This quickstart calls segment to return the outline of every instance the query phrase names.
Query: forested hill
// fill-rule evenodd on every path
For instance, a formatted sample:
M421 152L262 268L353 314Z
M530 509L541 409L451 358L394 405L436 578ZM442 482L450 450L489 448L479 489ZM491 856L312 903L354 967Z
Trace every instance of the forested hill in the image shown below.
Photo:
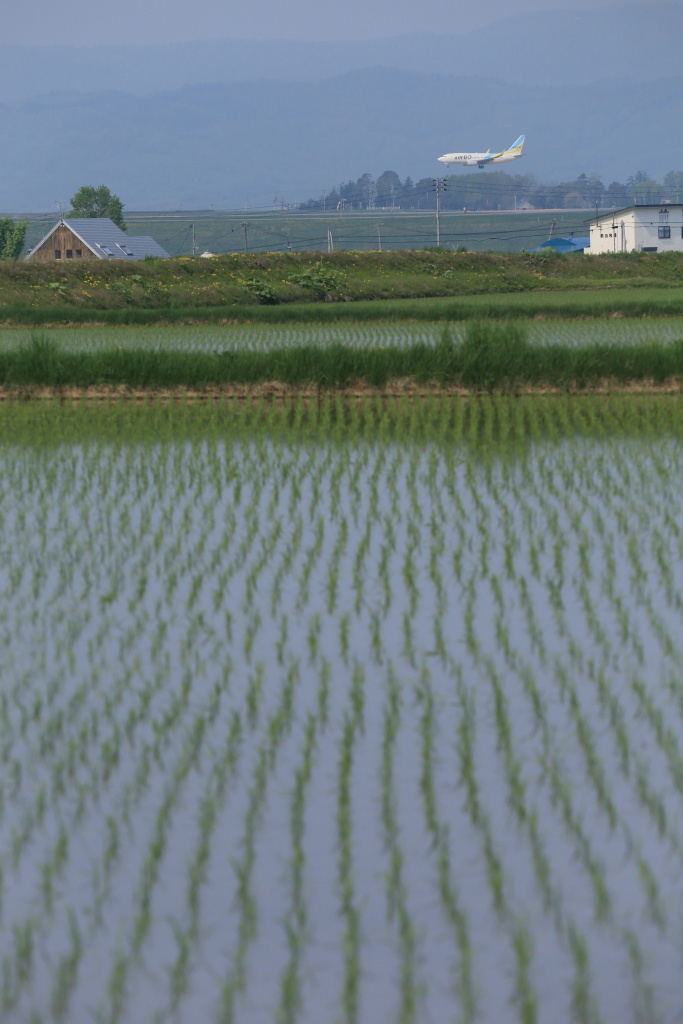
M0 211L53 209L56 199L68 199L80 184L105 182L131 208L148 209L268 207L281 198L288 202L326 194L332 186L366 171L375 176L388 168L415 180L444 172L436 158L456 145L476 149L509 145L522 130L528 135L525 156L512 167L518 173L533 173L538 180L568 181L581 173L598 173L606 184L642 169L660 180L669 171L683 168L683 137L671 127L683 123L683 77L647 83L605 82L598 93L590 83L540 88L484 78L429 75L377 67L316 82L248 82L188 87L147 97L135 97L113 92L0 106Z

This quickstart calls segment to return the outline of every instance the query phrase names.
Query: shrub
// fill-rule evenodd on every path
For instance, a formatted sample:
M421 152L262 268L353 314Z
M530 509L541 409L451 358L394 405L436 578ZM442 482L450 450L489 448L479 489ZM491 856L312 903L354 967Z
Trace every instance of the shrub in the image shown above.
M312 292L317 299L322 299L338 294L345 281L346 277L344 271L334 270L328 267L324 267L321 260L318 264L302 273L290 276L290 282Z
M259 303L265 305L274 305L279 303L280 299L272 287L260 278L251 275L242 282L242 286L249 295Z

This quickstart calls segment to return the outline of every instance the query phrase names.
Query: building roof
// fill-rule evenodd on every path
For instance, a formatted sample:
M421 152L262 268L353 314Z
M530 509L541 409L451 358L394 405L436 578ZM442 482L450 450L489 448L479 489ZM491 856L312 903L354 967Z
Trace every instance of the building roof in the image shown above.
M613 210L607 210L589 219L588 223L592 224L597 221L617 215L634 209L639 210L655 209L660 210L679 209L683 208L683 204L675 204L667 202L666 203L648 204L631 204L630 206Z
M108 218L65 218L56 224L51 230L31 251L36 251L62 224L69 229L100 259L140 260L148 256L163 258L169 258L169 254L150 236L129 236Z
M170 254L165 250L150 236L127 236L128 240L128 247L133 250L135 254L135 258L140 259L148 256L162 258L170 258Z

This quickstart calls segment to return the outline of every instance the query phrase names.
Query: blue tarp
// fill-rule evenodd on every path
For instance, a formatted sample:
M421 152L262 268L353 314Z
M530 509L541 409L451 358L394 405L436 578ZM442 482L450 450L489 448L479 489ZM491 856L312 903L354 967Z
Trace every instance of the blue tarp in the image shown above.
M573 237L563 238L559 237L553 238L530 250L532 252L539 252L549 248L561 253L580 252L589 247L590 243L589 236L583 237Z

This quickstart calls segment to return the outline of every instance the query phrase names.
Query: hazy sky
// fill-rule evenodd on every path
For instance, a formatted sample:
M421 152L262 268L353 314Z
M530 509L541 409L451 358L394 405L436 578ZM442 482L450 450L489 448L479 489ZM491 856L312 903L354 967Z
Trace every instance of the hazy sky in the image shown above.
M618 0L478 0L474 3L461 0L348 0L334 4L317 0L58 0L0 0L0 44L57 44L94 45L106 43L163 43L205 39L236 38L331 40L378 38L420 31L456 32L482 26L503 17L532 11L570 9L596 9L614 4Z

